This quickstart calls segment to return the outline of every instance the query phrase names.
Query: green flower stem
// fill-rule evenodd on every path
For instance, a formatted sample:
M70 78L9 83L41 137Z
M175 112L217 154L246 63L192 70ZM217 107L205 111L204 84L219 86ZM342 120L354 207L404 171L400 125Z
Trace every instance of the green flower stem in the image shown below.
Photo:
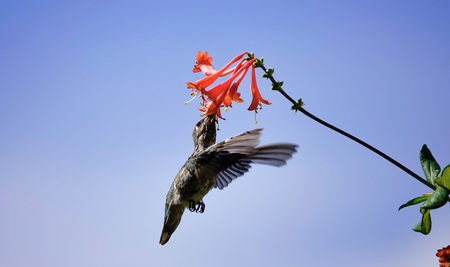
M256 66L263 69L265 73L264 77L269 79L273 85L272 90L275 90L279 92L287 99L293 104L292 109L300 112L317 122L335 131L356 142L377 154L390 162L405 172L410 175L418 181L427 186L433 190L436 190L436 187L432 184L400 163L376 148L356 137L348 133L333 125L326 122L312 114L306 110L302 106L303 102L301 100L296 101L285 92L280 86L282 83L276 81L272 75L273 69L269 72L261 62Z
M323 125L337 132L358 143L372 151L390 162L396 166L410 175L418 181L422 183L427 186L433 190L437 189L435 186L423 178L406 167L386 154L376 148L356 137L324 121L305 110L304 108L300 107L299 111L310 118Z

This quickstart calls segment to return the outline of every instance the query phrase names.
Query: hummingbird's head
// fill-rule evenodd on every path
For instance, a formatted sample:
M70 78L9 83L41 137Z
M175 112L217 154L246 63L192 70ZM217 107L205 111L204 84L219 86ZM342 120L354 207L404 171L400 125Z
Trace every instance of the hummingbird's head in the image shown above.
M212 115L206 116L197 123L194 128L192 135L194 143L195 151L202 151L212 145L216 143L216 115L214 114Z

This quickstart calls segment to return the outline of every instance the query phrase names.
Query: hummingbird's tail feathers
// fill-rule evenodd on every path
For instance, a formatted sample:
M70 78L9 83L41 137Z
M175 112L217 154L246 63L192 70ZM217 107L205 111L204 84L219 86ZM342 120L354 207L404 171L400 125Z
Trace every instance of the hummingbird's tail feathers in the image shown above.
M177 205L170 205L166 213L164 224L160 240L160 242L159 242L161 246L167 243L173 233L177 228L180 222L185 209L185 207L180 204L175 204Z
M278 167L282 166L286 164L288 159L292 158L293 152L294 154L297 150L298 145L286 143L282 143L280 144L274 144L258 147L256 153L249 156L248 159L250 159L252 163L275 166Z

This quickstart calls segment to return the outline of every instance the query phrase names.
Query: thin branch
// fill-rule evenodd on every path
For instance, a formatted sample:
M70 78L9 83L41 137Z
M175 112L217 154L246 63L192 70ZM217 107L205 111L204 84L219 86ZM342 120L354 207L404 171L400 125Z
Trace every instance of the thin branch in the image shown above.
M291 97L279 86L275 86L271 89L278 91L287 99L293 104L292 110L293 109L302 113L317 122L333 130L358 143L382 157L390 162L420 182L433 190L436 190L436 186L435 186L394 159L384 153L376 148L356 137L331 124L328 123L312 114L303 108L301 100L296 101ZM258 64L257 66L262 68L267 75L263 76L270 79L273 85L281 84L275 80L272 74L268 72L268 71L263 64Z

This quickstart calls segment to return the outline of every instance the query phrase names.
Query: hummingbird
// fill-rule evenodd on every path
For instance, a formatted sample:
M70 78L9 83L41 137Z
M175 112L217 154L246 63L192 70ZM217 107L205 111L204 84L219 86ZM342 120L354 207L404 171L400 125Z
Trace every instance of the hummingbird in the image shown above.
M263 129L257 129L245 132L225 140L216 144L216 114L204 117L196 124L192 133L194 144L194 151L181 168L174 179L166 196L164 222L160 242L161 246L167 243L179 224L186 207L192 212L203 213L205 209L203 198L208 192L214 188L222 189L228 186L232 181L248 172L252 163L268 165L280 167L286 164L286 160L290 159L297 150L297 145L288 143L281 143L262 146L257 146Z

